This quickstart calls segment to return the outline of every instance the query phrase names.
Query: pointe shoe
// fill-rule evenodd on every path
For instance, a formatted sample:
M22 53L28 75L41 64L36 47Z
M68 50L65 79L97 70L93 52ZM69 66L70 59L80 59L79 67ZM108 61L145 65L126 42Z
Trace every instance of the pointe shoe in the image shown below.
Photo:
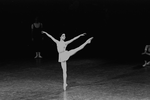
M64 90L65 92L66 90L67 84L64 84L63 88Z
M91 40L95 37L92 37L88 39L87 42L89 45L91 42Z
M63 87L64 91L66 91L66 87L65 86Z

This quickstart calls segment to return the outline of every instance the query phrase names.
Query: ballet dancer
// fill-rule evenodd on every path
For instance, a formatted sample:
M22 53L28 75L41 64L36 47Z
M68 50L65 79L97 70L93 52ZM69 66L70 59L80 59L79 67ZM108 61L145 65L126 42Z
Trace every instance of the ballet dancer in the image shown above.
M66 50L67 45L69 44L80 37L85 35L86 33L81 34L68 41L65 41L66 36L65 36L64 32L60 37L60 41L59 41L46 32L44 31L42 31L42 33L47 35L49 37L55 42L57 46L57 50L59 54L59 57L58 62L62 63L61 64L61 65L63 72L63 83L64 81L63 85L63 89L66 90L67 84L66 79L67 81L67 63L66 63L69 58L80 50L84 48L87 44L91 43L91 39L92 41L93 37L90 38L84 43L78 47L74 49L67 51L69 50Z

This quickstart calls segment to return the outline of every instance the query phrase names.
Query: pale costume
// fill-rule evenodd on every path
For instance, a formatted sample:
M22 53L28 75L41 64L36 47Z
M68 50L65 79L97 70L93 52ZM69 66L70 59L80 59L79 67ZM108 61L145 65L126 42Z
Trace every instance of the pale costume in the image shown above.
M58 62L63 62L68 60L70 56L69 51L64 51L60 53L59 52L59 57Z
M63 62L68 60L71 56L77 52L77 49L73 49L68 51L67 49L66 51L66 48L68 44L64 42L61 42L57 43L57 50L59 54L58 57L58 62Z
M67 44L64 42L58 42L56 43L57 45L57 50L59 54L58 57L58 62L68 61L67 60L69 59L70 55L69 56L69 51L66 51Z

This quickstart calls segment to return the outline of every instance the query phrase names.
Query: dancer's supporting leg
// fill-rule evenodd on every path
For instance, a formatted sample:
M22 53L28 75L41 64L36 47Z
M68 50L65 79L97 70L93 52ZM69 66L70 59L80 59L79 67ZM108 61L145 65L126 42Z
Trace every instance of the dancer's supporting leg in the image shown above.
M67 66L66 61L62 62L61 61L61 65L63 72L63 89L66 90L67 82Z
M80 50L84 48L87 44L91 43L91 40L94 38L92 37L90 38L84 43L78 47L69 51L70 56L74 55L76 53Z

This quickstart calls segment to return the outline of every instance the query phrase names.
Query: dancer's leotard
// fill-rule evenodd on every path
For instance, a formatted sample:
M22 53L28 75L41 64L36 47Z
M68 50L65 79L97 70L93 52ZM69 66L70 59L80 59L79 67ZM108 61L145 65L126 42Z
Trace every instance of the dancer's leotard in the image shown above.
M59 62L67 61L69 59L70 55L69 56L69 51L66 50L67 44L63 43L65 42L60 42L58 43L57 44L57 49L59 54L58 61Z

